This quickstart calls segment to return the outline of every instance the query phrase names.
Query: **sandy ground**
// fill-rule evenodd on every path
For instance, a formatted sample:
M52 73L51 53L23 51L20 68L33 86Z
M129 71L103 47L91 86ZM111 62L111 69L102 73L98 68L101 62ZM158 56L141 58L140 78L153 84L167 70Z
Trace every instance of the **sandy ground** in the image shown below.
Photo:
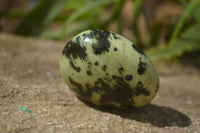
M147 106L135 109L131 108L127 110L107 109L101 109L93 106L89 106L81 101L71 92L62 79L59 72L59 59L63 48L65 44L64 42L58 42L18 37L6 34L0 34L0 132L3 133L84 133L167 133L200 133L200 71L190 66L185 66L176 64L164 65L160 63L155 63L160 76L160 90L152 102Z

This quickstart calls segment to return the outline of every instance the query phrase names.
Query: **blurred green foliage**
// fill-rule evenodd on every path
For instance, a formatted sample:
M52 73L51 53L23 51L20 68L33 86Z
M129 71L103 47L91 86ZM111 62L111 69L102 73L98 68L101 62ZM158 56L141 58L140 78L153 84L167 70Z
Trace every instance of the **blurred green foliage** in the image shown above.
M26 16L25 17L21 22L17 28L15 32L16 34L27 35L37 36L38 35L44 30L46 26L50 24L50 23L58 14L64 7L66 3L69 0L51 0L50 2L47 0L41 0L35 8Z
M113 23L117 23L116 31L121 34L124 29L122 23L124 21L121 16L122 16L122 11L125 4L128 0L50 0L41 0L32 11L25 15L21 22L18 26L15 32L15 34L36 36L45 38L56 39L64 39L67 37L80 32L87 29L108 29ZM165 59L169 59L179 57L185 53L190 52L200 52L200 0L171 0L174 2L182 7L183 7L183 11L179 18L173 26L169 25L167 26L159 22L153 20L155 15L158 11L154 10L149 16L149 13L151 13L151 9L145 9L145 4L148 8L148 2L161 3L168 0L133 0L133 6L131 25L131 29L133 36L132 40L140 49L145 49L148 56L153 60ZM144 16L147 28L148 33L144 35L141 31L140 24L140 16ZM165 30L166 37L164 37L164 41L160 42L160 34L162 33L164 25L167 30ZM56 28L48 28L49 25L58 21L60 26ZM102 19L103 15L107 16ZM167 19L163 21L168 21Z

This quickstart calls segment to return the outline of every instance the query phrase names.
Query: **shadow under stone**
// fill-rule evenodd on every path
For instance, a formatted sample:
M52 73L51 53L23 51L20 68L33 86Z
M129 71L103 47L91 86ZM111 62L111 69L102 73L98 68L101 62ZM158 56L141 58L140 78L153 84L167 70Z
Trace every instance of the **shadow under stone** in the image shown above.
M182 113L173 109L168 107L164 107L151 104L149 104L145 106L137 108L131 107L126 107L123 109L119 109L107 107L104 107L104 108L96 106L90 103L84 101L80 99L82 101L88 106L100 111L105 112L106 112L121 116L122 118L126 118L132 120L134 120L145 123L149 123L154 126L159 127L173 127L171 126L184 127L189 126L191 123L191 121L189 117Z

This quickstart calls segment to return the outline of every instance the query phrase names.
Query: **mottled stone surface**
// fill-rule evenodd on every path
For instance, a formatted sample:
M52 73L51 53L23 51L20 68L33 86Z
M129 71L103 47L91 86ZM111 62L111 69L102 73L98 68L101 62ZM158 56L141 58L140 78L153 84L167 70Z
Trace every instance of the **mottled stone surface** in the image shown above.
M140 107L150 103L155 96L159 88L159 77L157 72L153 65L146 55L135 46L131 41L124 37L118 34L111 31L108 31L96 29L94 30L87 30L80 33L71 38L67 43L64 48L60 60L60 67L61 75L66 83L75 93L80 99L98 106L105 107L110 107L123 108L126 106ZM97 61L100 65L95 65Z

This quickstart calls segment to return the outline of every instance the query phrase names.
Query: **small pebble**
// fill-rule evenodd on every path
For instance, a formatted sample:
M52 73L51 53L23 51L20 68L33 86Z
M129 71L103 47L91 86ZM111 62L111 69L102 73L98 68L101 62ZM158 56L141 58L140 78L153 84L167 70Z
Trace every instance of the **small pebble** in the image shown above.
M51 129L48 131L52 132L55 130Z
M187 104L191 105L193 103L190 99L189 101L188 99Z
M29 69L28 72L29 73L31 74L33 72L32 69Z
M33 88L38 89L38 85L34 85Z
M51 75L51 72L46 72L46 75L49 77L51 77L52 73Z

